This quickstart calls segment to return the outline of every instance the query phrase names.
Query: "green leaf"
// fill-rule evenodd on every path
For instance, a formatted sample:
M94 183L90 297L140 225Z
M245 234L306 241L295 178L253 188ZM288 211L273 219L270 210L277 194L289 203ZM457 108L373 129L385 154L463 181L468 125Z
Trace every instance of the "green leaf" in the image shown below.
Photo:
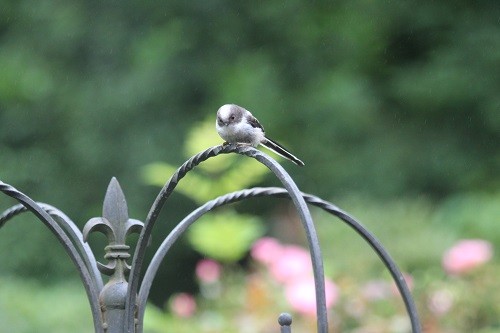
M264 229L263 222L258 218L253 216L238 214L233 211L228 211L206 216L201 221L190 228L188 234L188 240L195 249L204 255L225 262L234 262L240 260L246 253L255 240L264 234Z

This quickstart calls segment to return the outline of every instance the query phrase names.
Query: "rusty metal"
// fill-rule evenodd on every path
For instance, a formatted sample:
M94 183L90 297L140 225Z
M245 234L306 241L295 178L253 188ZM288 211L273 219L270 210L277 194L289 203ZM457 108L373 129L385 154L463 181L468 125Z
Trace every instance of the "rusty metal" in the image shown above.
M175 172L159 193L144 222L129 218L125 197L117 180L113 177L105 195L102 216L93 218L88 221L81 232L69 218L55 207L42 203L37 203L11 186L0 181L0 191L20 202L0 215L0 228L15 215L29 210L43 223L48 227L63 246L77 268L86 290L92 313L95 332L102 333L142 332L144 313L150 289L159 267L170 248L192 223L196 222L203 214L220 206L254 197L275 197L291 199L302 222L307 239L312 261L316 291L317 331L321 333L328 333L328 316L325 297L323 263L320 246L314 224L307 203L317 206L337 217L356 231L375 251L391 274L402 296L414 333L421 332L420 322L412 297L401 272L394 261L378 240L364 227L352 217L334 205L312 195L301 193L293 180L279 164L267 155L251 147L229 144L210 148L190 158ZM236 153L252 157L270 169L281 182L285 188L253 188L226 194L208 202L192 212L178 224L163 241L148 266L139 287L145 252L154 226L165 203L181 179L196 166L210 158L226 153ZM92 232L102 232L108 237L108 245L105 249L106 265L98 262L86 241ZM280 314L278 321L282 332L291 332L292 319L288 313ZM131 233L140 233L131 261L130 246L126 244L126 238ZM103 285L102 275L110 276L107 283Z

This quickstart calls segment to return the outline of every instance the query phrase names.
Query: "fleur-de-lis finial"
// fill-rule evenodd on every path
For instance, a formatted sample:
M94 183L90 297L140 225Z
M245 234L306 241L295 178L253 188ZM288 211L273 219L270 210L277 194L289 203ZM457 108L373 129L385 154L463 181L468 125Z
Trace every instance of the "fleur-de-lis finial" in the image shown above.
M121 274L127 274L130 270L130 266L125 262L130 256L129 252L130 246L125 244L127 235L133 232L139 233L143 227L143 223L134 219L129 219L128 214L128 210L124 194L116 178L113 177L108 186L104 201L102 217L96 217L89 220L86 224L83 230L83 238L86 243L89 233L96 231L101 232L107 236L109 245L105 247L106 253L104 257L110 262L106 265L98 262L99 269L104 275L112 276L120 266Z
M110 276L109 280L101 291L99 297L101 305L102 317L102 327L106 333L115 333L122 332L122 325L124 321L126 301L126 297L128 292L128 283L126 277L131 268L127 262L130 257L130 246L126 245L126 238L131 232L135 232L139 233L143 227L143 223L137 220L129 218L127 206L124 194L116 178L112 178L108 186L103 205L103 212L102 217L96 217L89 220L84 227L83 232L83 240L86 242L90 233L96 231L101 232L107 236L108 240L108 244L105 248L105 254L104 258L108 260L108 264L104 264L97 262L98 267L102 274Z

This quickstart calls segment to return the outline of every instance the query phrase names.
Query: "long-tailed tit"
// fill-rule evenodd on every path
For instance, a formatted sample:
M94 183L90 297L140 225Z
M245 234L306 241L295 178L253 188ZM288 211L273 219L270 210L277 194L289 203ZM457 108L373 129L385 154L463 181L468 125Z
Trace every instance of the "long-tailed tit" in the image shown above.
M265 136L264 128L254 116L247 110L235 104L226 104L219 108L217 112L216 128L218 133L222 139L229 143L244 143L256 147L260 144L273 151L279 155L291 161L297 165L302 166L305 164L281 145Z

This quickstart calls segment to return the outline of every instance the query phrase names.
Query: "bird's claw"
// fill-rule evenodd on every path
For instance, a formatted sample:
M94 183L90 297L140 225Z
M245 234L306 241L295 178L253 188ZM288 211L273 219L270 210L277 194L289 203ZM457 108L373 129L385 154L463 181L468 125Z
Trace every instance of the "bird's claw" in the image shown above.
M225 147L231 145L233 145L239 147L253 147L252 144L249 143L239 142L234 143L233 141L232 143L225 141L227 142L223 142L222 146Z

